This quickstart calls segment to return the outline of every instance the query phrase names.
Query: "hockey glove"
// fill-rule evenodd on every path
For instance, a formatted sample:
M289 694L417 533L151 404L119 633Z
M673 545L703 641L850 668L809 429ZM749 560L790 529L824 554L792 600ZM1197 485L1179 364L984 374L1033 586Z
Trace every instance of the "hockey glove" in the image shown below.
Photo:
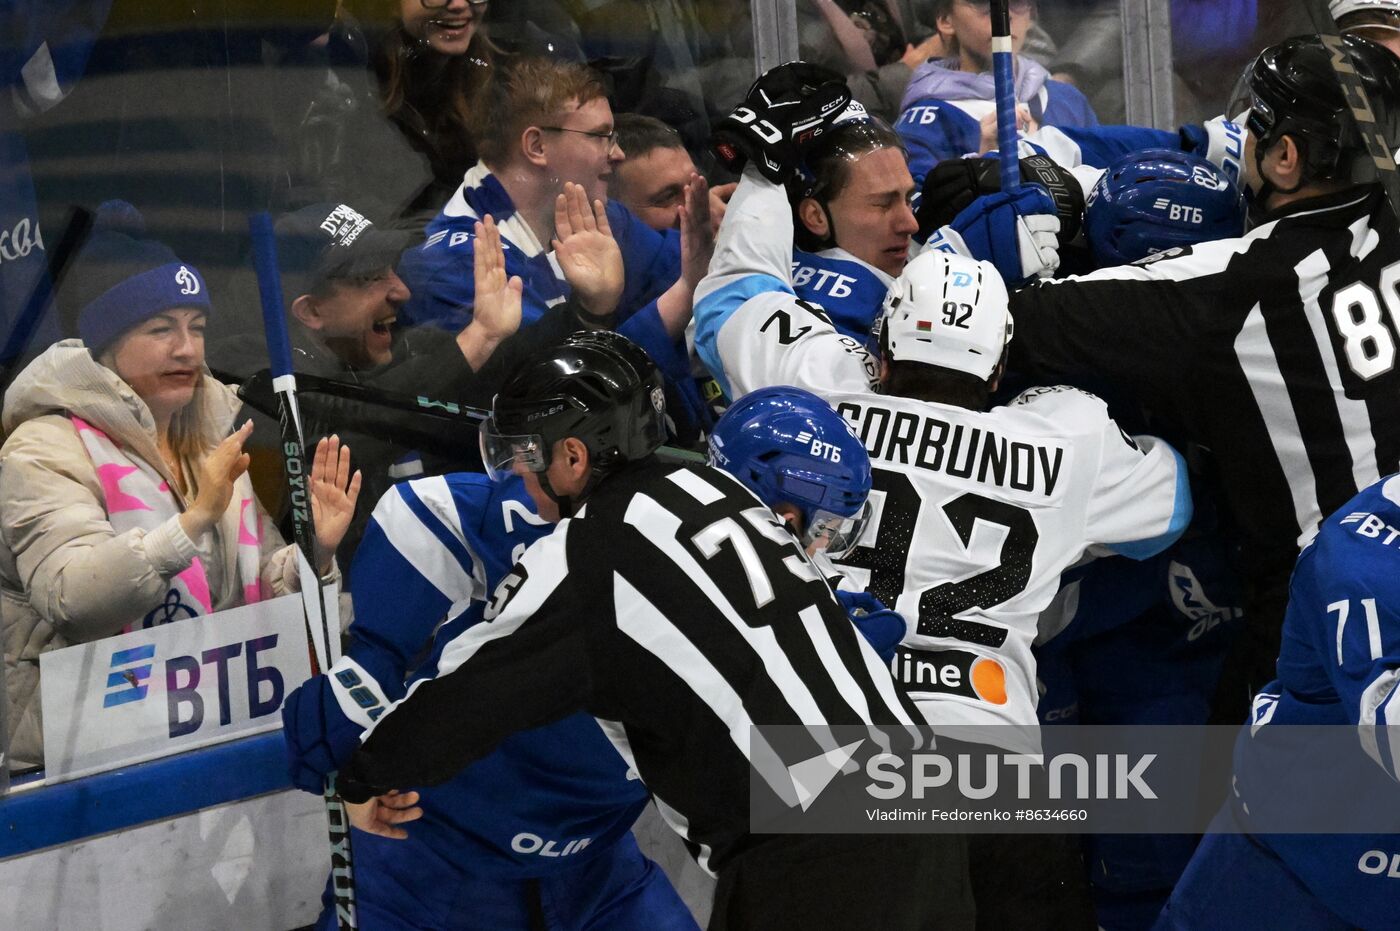
M1189 124L1178 128L1182 150L1205 158L1217 166L1236 183L1242 185L1241 162L1244 150L1244 131L1242 126L1224 117L1216 117L1201 125Z
M749 161L770 181L782 185L799 167L805 147L825 131L835 117L842 113L851 99L851 93L842 76L824 67L804 62L791 62L769 70L752 85L743 103L718 123L712 137L712 146L721 163L738 174Z
M893 662L897 645L903 640L907 633L907 624L902 615L886 607L878 598L867 592L836 591L836 596L846 610L855 627L885 663Z
M1036 277L1049 277L1058 266L1057 236L1060 226L1051 198L1040 187L1028 186L1015 193L1000 193L979 198L957 216L952 225L941 229L930 238L926 247L992 262L1009 285L1018 285Z
M946 159L935 166L925 178L916 219L919 224L918 240L924 241L938 229L949 224L977 198L1001 191L999 160L992 158ZM1081 230L1085 206L1083 188L1072 174L1047 156L1036 154L1019 159L1022 181L1043 187L1054 201L1055 211L1060 220L1059 245L1063 246L1073 241Z
M317 794L322 793L325 777L345 764L359 746L361 734L388 705L388 700L367 672L348 657L343 657L329 674L313 677L288 695L282 709L284 732L291 782L298 788Z

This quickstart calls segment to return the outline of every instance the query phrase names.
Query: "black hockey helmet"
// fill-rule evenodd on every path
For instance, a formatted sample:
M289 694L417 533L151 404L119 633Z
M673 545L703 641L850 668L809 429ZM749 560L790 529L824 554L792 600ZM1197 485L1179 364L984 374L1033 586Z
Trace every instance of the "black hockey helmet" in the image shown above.
M1291 135L1300 146L1304 157L1303 181L1328 180L1365 180L1375 176L1356 169L1363 167L1367 149L1330 61L1332 54L1318 35L1295 37L1263 50L1247 71L1250 112L1246 125L1256 139L1256 162L1283 135ZM1378 124L1390 133L1400 115L1400 60L1386 48L1357 35L1342 36L1348 56L1367 93Z
M483 423L480 431L483 462L494 480L521 469L542 474L548 467L555 442L574 437L587 446L593 476L588 487L622 464L643 458L658 449L667 434L662 378L646 353L630 340L609 330L572 335L560 345L519 365L494 399L491 417ZM554 495L541 475L546 492Z

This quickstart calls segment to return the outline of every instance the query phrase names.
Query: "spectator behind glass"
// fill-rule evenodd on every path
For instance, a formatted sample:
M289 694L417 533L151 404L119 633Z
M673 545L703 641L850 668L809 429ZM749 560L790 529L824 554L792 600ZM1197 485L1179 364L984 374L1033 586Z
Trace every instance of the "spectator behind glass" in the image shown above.
M697 169L678 132L661 120L640 114L624 113L616 115L614 126L618 137L618 144L627 157L615 167L608 186L610 198L620 202L651 228L660 231L679 227L679 207L684 201L685 187Z
M0 590L14 767L40 765L43 756L38 660L42 652L259 601L299 589L294 548L282 542L244 474L250 458L242 451L252 423L228 433L240 404L232 390L211 378L204 364L203 332L212 304L202 275L162 244L143 238L139 215L127 204L111 201L100 210L96 230L69 272L81 339L56 342L21 373L4 397L3 425L9 436L0 452ZM327 575L358 498L360 475L349 475L349 449L333 438L318 444L311 475L319 570Z
M379 115L386 117L412 149L425 157L432 177L403 212L425 219L443 205L477 157L473 128L493 68L494 50L487 37L484 19L488 4L458 0L341 0L330 36L328 53L333 67L366 66L373 75ZM364 163L374 154L345 159L344 170L377 168ZM339 141L353 153L365 143L353 131ZM342 199L360 193L353 188L322 193Z
M990 4L985 0L934 0L937 26L950 57L928 61L916 69L903 95L896 127L909 149L911 171L919 184L928 170L939 161L981 151L982 119L994 113L994 83L991 71L991 29ZM1015 61L1015 97L1034 125L1071 126L1097 126L1097 119L1085 96L1073 86L1052 79L1044 66L1020 53L1036 11L1033 0L1010 0L1010 28Z

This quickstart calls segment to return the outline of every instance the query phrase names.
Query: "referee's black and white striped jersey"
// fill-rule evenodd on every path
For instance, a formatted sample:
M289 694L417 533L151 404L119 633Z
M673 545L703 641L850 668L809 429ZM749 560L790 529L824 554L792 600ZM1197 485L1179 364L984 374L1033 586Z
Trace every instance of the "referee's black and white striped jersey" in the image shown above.
M443 650L437 678L419 682L367 731L363 744L341 777L382 790L441 782L513 732L544 724L581 709L590 712L651 790L664 817L689 841L700 865L713 872L744 847L748 833L751 761L762 774L787 773L786 767L832 748L814 741L798 759L782 758L750 729L752 724L913 724L916 712L896 690L889 672L857 632L822 577L775 515L730 475L708 467L650 462L629 468L605 481L580 513L534 544L498 587L484 622L470 628ZM792 805L798 800L790 780L770 779L769 789Z
M1034 285L1011 296L1017 336L1012 344L1011 368L1034 378L1095 374L1131 388L1142 401L1172 418L1215 457L1231 507L1245 537L1247 567L1257 582L1275 586L1285 582L1299 548L1314 536L1322 519L1370 484L1400 467L1400 372L1396 369L1400 314L1400 231L1379 187L1367 185L1297 203L1241 238L1208 243L1152 261Z

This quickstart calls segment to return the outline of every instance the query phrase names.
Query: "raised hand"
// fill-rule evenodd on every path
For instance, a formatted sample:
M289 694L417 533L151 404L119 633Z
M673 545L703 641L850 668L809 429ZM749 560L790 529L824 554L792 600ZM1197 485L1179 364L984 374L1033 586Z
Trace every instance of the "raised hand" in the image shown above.
M984 154L999 149L999 143L997 137L997 115L995 111L982 118L980 122L980 137L978 154ZM1030 134L1039 128L1039 124L1032 118L1028 105L1018 103L1016 107L1016 122L1018 134Z
M337 435L319 440L316 448L311 475L311 508L315 529L318 570L323 576L329 572L334 554L345 534L353 516L361 485L362 477L358 470L350 475L350 447L340 443Z
M710 203L708 182L700 175L692 173L684 192L684 199L679 211L681 242L682 276L693 291L707 272L714 248L714 230L711 223Z
M212 529L218 522L230 503L235 483L247 470L251 457L242 450L253 429L251 418L219 444L199 465L199 483L195 500L180 517L181 527L191 539L196 540Z
M488 214L474 225L474 268L475 302L473 310L473 323L480 324L482 338L494 342L498 342L517 332L521 322L523 282L519 276L507 277L504 252L499 231L492 217Z
M346 803L352 825L362 831L393 839L406 839L409 833L399 825L417 820L422 817L422 808L416 806L420 795L415 791L402 792L392 789L389 793L371 799L363 803Z
M592 316L604 317L613 313L622 294L624 283L624 270L621 252L611 233L604 203L596 199L590 207L584 187L567 181L562 192L555 200L555 238L552 244L560 267L576 301Z

